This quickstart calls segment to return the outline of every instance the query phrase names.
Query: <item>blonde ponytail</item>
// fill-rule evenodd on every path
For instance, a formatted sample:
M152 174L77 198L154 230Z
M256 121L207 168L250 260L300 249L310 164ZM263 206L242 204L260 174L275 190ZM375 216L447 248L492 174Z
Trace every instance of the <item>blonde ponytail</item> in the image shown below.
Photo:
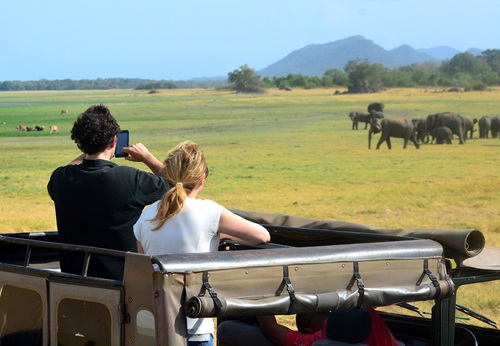
M151 230L157 230L164 224L167 219L172 217L179 213L183 207L188 193L196 186L207 170L207 165L205 159L201 150L197 144L191 141L185 141L170 150L165 158L163 167L161 173L167 180L171 187L168 192L164 195L158 205L157 214L151 221L157 225Z

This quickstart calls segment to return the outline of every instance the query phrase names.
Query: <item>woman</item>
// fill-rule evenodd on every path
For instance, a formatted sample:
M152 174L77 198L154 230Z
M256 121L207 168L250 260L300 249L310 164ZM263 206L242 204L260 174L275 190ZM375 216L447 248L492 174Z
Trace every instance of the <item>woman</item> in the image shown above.
M152 254L197 253L217 251L219 243L221 238L227 238L253 245L269 242L270 238L269 232L262 226L244 219L234 214L214 201L197 199L197 195L201 192L209 172L203 153L197 144L191 141L185 141L170 150L164 162L161 174L166 178L172 188L159 200L144 211L134 227L139 253ZM213 345L213 320L209 318L203 319L188 319L187 323L188 331L188 341L190 346Z

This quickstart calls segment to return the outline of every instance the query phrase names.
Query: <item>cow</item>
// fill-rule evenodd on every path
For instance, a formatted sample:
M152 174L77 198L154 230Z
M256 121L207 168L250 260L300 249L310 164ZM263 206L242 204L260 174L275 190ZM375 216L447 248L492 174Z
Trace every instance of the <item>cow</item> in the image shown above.
M28 132L31 131L36 131L34 127L26 127L26 129Z
M45 127L43 125L41 126L37 126L39 125L35 126L35 131L43 131Z
M66 109L61 109L61 114L60 112L61 115L65 114L69 114L69 111Z
M26 132L27 130L27 126L23 124L19 124L21 125L16 126L17 131L22 132Z
M54 125L51 125L50 128L50 133L48 134L52 135L53 133L58 134L59 134L59 131L58 126Z

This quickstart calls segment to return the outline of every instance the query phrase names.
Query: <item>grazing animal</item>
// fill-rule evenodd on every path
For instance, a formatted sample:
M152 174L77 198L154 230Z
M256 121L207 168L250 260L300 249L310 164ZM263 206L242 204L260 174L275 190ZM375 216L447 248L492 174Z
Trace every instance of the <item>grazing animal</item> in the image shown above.
M431 145L436 139L436 144L452 144L453 133L452 132L449 128L445 126L434 128L432 134L433 140L432 138Z
M51 126L50 127L50 133L48 134L52 135L53 133L58 134L59 134L59 131L58 126L54 125L53 125Z
M406 149L408 140L410 140L418 150L420 147L415 137L415 129L414 124L411 120L398 118L375 118L372 122L369 132L368 143L368 148L370 150L372 133L376 133L381 132L381 136L376 148L378 150L384 141L387 143L388 149L391 149L391 137L400 138L404 138L404 144L403 148Z
M414 124L416 132L416 138L418 142L427 143L429 142L429 134L427 128L427 120L423 118L418 118L414 119L411 120Z
M27 130L27 126L22 124L17 126L16 125L16 129L20 132L26 132Z
M459 144L464 144L466 140L465 131L465 122L462 116L458 114L449 112L444 112L435 114L428 115L427 120L427 128L430 133L437 127L446 126L451 130L453 134L459 136Z
M368 124L370 121L370 114L366 112L349 112L349 117L352 121L352 129L358 129L358 123L361 122L365 122L365 129L367 128Z
M465 126L464 130L465 134L464 133L464 138L466 138L468 133L470 133L470 139L472 139L473 138L474 126L478 121L478 119L477 118L473 118L469 116L465 116L463 117Z
M41 126L35 126L35 131L43 131L45 127L43 125Z
M26 130L29 131L36 131L34 127L26 127Z
M372 103L368 105L367 109L370 114L372 111L383 112L385 105L383 103L375 102L377 103Z
M352 129L358 129L358 124L359 122L363 123L364 121L365 125L365 129L366 129L369 123L371 118L369 113L365 112L350 112L349 115L352 121Z
M66 109L62 109L61 111L61 115L65 114L69 114L69 111Z

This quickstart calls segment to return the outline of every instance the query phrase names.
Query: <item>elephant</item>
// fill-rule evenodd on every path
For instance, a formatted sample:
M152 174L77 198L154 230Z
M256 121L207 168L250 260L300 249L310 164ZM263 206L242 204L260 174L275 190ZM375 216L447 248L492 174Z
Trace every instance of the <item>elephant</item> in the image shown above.
M490 130L491 130L492 120L495 116L493 115L486 115L482 117L481 117L478 122L479 128L479 138L488 138Z
M390 137L400 138L404 138L404 144L403 148L406 149L408 140L411 140L417 149L421 148L415 137L415 127L412 121L407 119L395 118L387 118L379 119L375 118L372 122L369 132L368 141L368 149L371 149L371 141L372 133L376 133L381 132L381 136L377 144L376 150L378 150L383 142L386 141L388 148L391 149L391 144Z
M452 132L449 128L445 126L441 126L434 129L433 128L432 134L433 138L431 142L431 145L435 138L437 144L452 144L453 133Z
M429 115L428 114L427 121L427 128L430 133L437 127L446 126L451 130L453 134L459 136L459 144L464 144L466 139L465 136L465 123L463 117L459 114L448 112L445 112Z
M372 122L376 119L383 119L384 117L384 116L383 112L379 111L370 110L370 122Z
M383 112L385 105L383 103L375 102L377 103L372 103L368 105L367 109L370 114L372 111Z
M464 116L465 129L464 132L464 138L468 137L467 136L467 134L470 130L470 139L472 139L473 138L474 126L478 121L478 119L477 118L473 118L469 116Z
M492 138L496 138L499 137L500 131L500 116L496 115L497 116L492 117L491 122L491 132Z
M420 119L411 119L414 124L416 132L416 138L418 142L426 143L426 145L429 141L429 134L427 128L427 123L426 119L422 118L418 118Z
M370 121L370 114L366 112L351 112L350 111L349 116L352 121L352 130L357 129L358 129L358 122L365 122L365 129L367 128L368 124Z

